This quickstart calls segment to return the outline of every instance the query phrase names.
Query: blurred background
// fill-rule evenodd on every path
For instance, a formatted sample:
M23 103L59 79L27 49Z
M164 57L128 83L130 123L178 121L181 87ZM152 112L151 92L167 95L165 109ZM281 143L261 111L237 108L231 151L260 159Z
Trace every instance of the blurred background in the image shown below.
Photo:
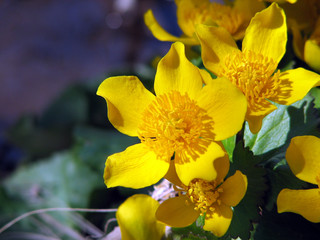
M175 14L176 8L173 0L0 0L0 7L0 182L0 227L12 219L27 211L47 207L74 207L105 208L116 207L128 196L132 195L136 191L125 189L108 189L104 186L102 178L105 160L108 155L123 150L138 140L117 133L107 120L105 101L94 94L98 86L105 78L114 75L137 75L151 90L155 71L151 64L155 56L164 56L171 45L155 39L144 24L143 15L150 7L162 26L170 32L179 35ZM74 221L88 221L98 228L96 234L103 234L103 227L110 216L95 214L79 215L69 214L67 218L65 214L60 213L56 216L44 215L35 216L22 221L0 235L1 239L47 239L43 236L56 236L52 239L78 239L91 234ZM73 229L77 224L75 235L70 234L61 227L53 228L61 223Z

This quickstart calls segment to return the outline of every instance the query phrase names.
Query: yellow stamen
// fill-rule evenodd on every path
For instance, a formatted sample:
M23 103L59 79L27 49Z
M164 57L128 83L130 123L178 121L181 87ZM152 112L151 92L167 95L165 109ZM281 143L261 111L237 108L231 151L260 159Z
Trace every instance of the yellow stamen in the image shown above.
M138 135L142 143L146 145L157 154L158 158L169 162L174 153L178 158L180 162L175 163L182 164L191 160L190 159L196 160L199 155L204 152L209 143L213 139L213 135L211 131L213 122L210 117L206 114L206 111L200 108L194 100L190 99L187 94L182 95L177 91L172 91L168 93L158 96L147 108L144 112L142 118L142 123L139 128Z
M215 210L215 208L216 204L220 205L221 204L221 200L219 198L220 194L224 190L220 187L219 187L216 181L207 181L200 179L196 179L192 180L187 188L187 194L186 194L193 203L194 203L195 207L194 209L200 211L200 215L206 213L206 217L210 217Z
M225 68L222 69L221 74L223 76L225 76L243 92L247 98L248 103L250 109L254 111L258 111L264 108L263 103L265 99L269 99L276 96L280 94L279 90L279 86L280 82L279 77L280 71L275 72L277 64L274 60L257 53L250 51L240 52L239 53L227 56L225 60Z

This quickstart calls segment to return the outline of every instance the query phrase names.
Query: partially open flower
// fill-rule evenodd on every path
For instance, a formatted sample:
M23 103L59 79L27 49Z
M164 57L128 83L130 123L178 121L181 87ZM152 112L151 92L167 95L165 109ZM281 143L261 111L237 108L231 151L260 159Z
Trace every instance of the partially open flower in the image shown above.
M155 214L157 207L158 209L159 203L149 195L141 194L135 194L127 199L125 202L120 205L116 213L116 217L121 231L121 239L124 240L151 240L149 239L160 240L165 232L165 225L155 219Z
M320 153L320 139L313 136L299 136L292 139L286 153L286 159L290 168L296 177L304 181L317 185L317 187L312 189L297 190L285 189L281 190L278 196L277 201L278 213L291 212L299 214L309 221L317 223L320 222L320 163L319 159Z
M145 15L145 23L156 38L162 41L180 41L188 45L198 45L199 42L195 33L195 28L197 24L204 24L212 26L220 26L224 28L236 39L242 39L244 35L244 32L254 14L264 8L264 4L256 0L235 0L232 5L226 5L208 0L176 0L178 24L183 32L181 37L174 36L164 30L156 20L151 9Z

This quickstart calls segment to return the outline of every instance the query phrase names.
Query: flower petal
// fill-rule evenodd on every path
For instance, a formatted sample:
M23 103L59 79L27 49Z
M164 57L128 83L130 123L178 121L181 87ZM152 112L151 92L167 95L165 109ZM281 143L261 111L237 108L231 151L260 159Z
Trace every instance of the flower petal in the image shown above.
M230 206L235 206L242 200L245 195L247 188L247 177L237 170L234 175L226 179L226 181L222 184L220 188L222 188L223 190L224 191L220 193L220 197L219 198L225 205Z
M247 19L250 21L251 19L256 13L265 9L265 5L262 1L250 0L235 0L233 5L234 5L233 9L234 9L237 11L242 13L245 17Z
M156 220L155 215L156 210L160 204L154 199L150 195L140 194L135 194L127 199L125 202L120 205L116 213L116 217L121 231L121 239L126 240L136 239L143 240L156 239L160 240L165 232L165 225Z
M176 172L179 178L184 185L188 186L190 181L195 178L200 178L209 181L216 179L217 175L217 171L214 166L214 161L228 161L228 158L224 158L226 154L224 150L219 144L215 142L211 142L211 143L206 150L206 152L202 154L196 159L189 157L189 162L183 162L183 160L179 159L179 154L175 153L175 164ZM219 166L226 166L226 164L219 164Z
M185 47L181 42L177 42L172 44L169 51L162 59L158 64L157 72L156 73L154 86L156 94L159 95L164 94L170 91L174 90L178 91L183 94L188 93L189 97L194 98L197 96L202 88L203 83L202 76L200 73L200 69L195 66L186 58L185 53Z
M200 24L196 28L196 32L201 45L202 53L201 52L204 66L216 75L219 76L220 70L224 68L225 62L225 58L230 55L240 52L234 40L228 31L222 27L209 26Z
M290 144L286 152L286 159L291 169L295 176L302 180L310 183L317 184L316 177L318 177L320 173L320 163L319 159L320 153L320 139L316 137L312 136L299 136L291 139Z
M264 106L258 111L253 111L253 110L249 108L245 118L249 125L250 131L254 134L258 133L260 131L264 117L273 111L277 109L277 107L266 100L262 100L261 99L260 104Z
M177 196L179 197L171 198L163 202L158 208L156 212L156 218L160 221L172 227L185 227L191 225L199 216L199 211L194 210L194 205L192 204L187 196Z
M104 175L105 184L109 187L113 187L120 186L132 188L141 188L149 186L158 182L165 175L169 168L169 163L162 160L158 160L154 152L150 151L146 146L141 143L128 147L125 151L118 153L114 154L108 157L105 168Z
M269 7L262 11L256 14L252 19L246 31L242 46L243 52L250 50L258 54L259 53L266 57L273 59L278 64L286 51L287 33L287 29L286 20L284 12L277 4L273 3Z
M304 53L304 59L305 61L310 67L318 72L320 72L320 46L317 42L316 40L312 40L310 39L305 42Z
M186 44L187 45L196 45L199 43L198 42L195 38L191 37L177 37L169 33L162 28L155 18L153 14L152 10L148 10L145 14L144 16L144 20L146 25L152 33L154 37L161 41L169 41L171 42L180 41Z
M121 132L130 136L137 136L137 131L141 121L141 115L144 110L155 98L153 94L146 89L138 78L134 76L120 76L116 77L112 77L108 78L101 83L97 91L97 95L102 96L106 100L108 107L108 116L109 120L115 128Z
M214 140L219 141L225 139L234 135L241 129L243 124L247 108L247 103L246 98L241 91L225 78L217 78L208 83L203 89L197 100L200 107L207 111L207 114L212 118L213 122L213 126Z
M275 97L269 99L281 104L289 105L295 102L304 98L311 88L315 87L320 85L320 75L302 68L295 69L289 70L281 73L279 79L281 80L280 84L279 89L281 89L279 94Z
M207 231L211 231L215 236L220 237L224 235L227 231L230 225L232 219L233 213L232 209L228 206L222 204L220 205L216 205L216 208L214 213L210 217L206 217L205 222L203 229Z
M173 184L177 186L183 187L184 186L180 180L176 172L174 161L175 160L171 160L170 162L170 166L168 171L164 177L166 179L169 181Z
M279 194L277 200L278 213L291 212L296 213L302 216L309 221L316 223L320 222L320 192L318 188L316 189L299 190L283 189Z

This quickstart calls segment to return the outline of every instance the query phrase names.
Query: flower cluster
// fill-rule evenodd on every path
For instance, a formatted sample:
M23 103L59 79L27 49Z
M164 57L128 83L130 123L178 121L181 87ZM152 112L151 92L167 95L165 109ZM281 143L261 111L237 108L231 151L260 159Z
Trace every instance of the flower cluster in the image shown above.
M278 3L266 3L260 0L236 0L228 4L221 4L206 0L176 0L178 24L184 34L180 37L174 36L164 30L156 20L151 9L145 15L145 23L155 37L160 40L174 42L168 52L158 63L154 80L154 91L148 90L136 76L119 76L106 78L98 88L97 94L106 100L109 121L120 133L139 138L139 143L129 147L122 152L113 154L107 158L104 173L104 180L107 187L115 187L119 186L138 189L150 186L157 183L163 178L169 180L174 187L168 199L160 199L161 204L150 197L138 195L119 208L117 215L123 239L161 239L164 233L164 224L174 228L182 228L193 224L199 217L204 219L203 228L218 237L224 236L235 220L241 225L241 219L232 219L239 204L251 204L249 200L254 190L255 169L268 169L271 158L256 161L250 169L246 169L247 160L236 151L235 146L244 143L251 148L255 157L254 146L247 142L250 136L256 140L261 132L269 131L270 126L264 123L272 114L275 119L277 115L277 108L283 105L291 105L304 98L312 88L320 85L320 77L316 72L292 64L284 68L282 63L288 47L288 32L293 36L292 45L296 58L305 61L307 68L319 70L320 62L319 55L315 52L320 52L319 29L319 2L310 0L306 1L272 1ZM280 194L277 199L278 212L294 212L313 222L320 222L320 170L319 159L320 139L310 136L294 137L289 146L285 157L294 175L304 181L317 185L317 188L299 190L279 189ZM201 59L204 67L194 65L186 55L186 45L197 46L201 51ZM306 10L314 9L313 13L302 21L296 13L302 4ZM132 215L139 215L138 220L141 224L137 231ZM279 143L276 147L284 149L287 145ZM261 186L262 192L267 193L267 187ZM150 211L140 207L150 205ZM260 151L267 153L267 146ZM276 170L276 164L269 171ZM133 204L139 202L139 209ZM260 176L265 180L269 176ZM136 208L134 212L129 208Z

